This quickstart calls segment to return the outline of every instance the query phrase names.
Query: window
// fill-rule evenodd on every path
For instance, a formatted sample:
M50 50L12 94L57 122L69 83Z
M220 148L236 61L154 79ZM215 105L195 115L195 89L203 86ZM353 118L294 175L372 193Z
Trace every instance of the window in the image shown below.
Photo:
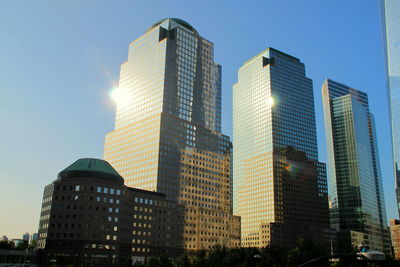
M114 189L112 187L110 190L110 194L114 194Z
M80 186L78 185L75 186L75 191L79 191L80 190Z
M107 193L106 194L108 193L108 188L103 188L103 193Z
M97 187L97 192L100 193L101 193L101 187Z

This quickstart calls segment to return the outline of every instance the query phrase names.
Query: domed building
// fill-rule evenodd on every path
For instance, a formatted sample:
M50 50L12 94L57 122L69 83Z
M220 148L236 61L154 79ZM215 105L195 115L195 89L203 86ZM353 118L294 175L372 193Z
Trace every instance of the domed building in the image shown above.
M44 266L54 261L61 265L68 264L91 266L123 266L134 260L145 261L147 257L165 254L172 257L180 253L179 229L180 225L175 220L180 218L178 206L165 198L164 194L124 186L124 180L109 163L103 160L90 158L86 158L78 160L58 174L58 178L49 185L45 187L39 226L39 239L36 246L41 252L41 261Z

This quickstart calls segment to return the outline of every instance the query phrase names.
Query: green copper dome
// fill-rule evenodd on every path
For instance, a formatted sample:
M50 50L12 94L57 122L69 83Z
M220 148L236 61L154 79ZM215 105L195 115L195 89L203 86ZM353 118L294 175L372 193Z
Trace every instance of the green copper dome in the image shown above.
M183 26L188 29L193 30L191 31L195 31L195 29L187 22L181 19L177 18L167 18L163 19L159 21L152 25L149 29L154 29L152 28L156 27L161 24L165 21L168 20L168 19L173 21Z
M119 182L123 183L124 179L119 174L108 162L100 159L88 158L83 158L76 161L58 174L58 178L96 178L111 181Z

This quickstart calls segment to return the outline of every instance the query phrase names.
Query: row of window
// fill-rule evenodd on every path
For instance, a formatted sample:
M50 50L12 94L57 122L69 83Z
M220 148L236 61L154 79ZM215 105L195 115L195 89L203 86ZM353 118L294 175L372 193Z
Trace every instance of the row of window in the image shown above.
M96 196L96 201L99 202L101 202L103 200L104 203L116 204L120 204L120 200L118 199L108 198L110 199L103 197L105 198L97 197Z
M108 194L115 195L113 194L120 195L121 195L121 191L120 189L116 189L104 187L103 188L101 187L97 187L97 192L100 193Z

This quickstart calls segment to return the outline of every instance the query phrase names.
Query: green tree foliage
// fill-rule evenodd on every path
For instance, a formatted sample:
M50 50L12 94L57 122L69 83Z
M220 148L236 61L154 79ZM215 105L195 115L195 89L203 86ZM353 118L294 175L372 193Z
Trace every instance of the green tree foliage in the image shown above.
M19 243L16 248L17 250L21 250L32 249L34 248L30 245L29 245L28 241L24 240L22 241L24 242Z
M309 240L299 239L296 247L289 251L287 260L288 266L293 267L297 266L310 260L318 258L323 256L326 255L326 254L322 248L316 246L313 242ZM318 266L329 266L329 262L327 261L325 262L320 262L319 261Z
M261 249L253 248L229 248L218 246L214 246L208 251L203 251L192 254L184 254L173 261L169 260L166 256L156 257L148 259L147 263L138 263L133 266L140 267L295 267L306 262L328 255L322 248L315 245L312 241L300 239L294 248L290 249L274 246L270 246ZM350 258L331 262L327 260L318 262L308 266L321 267L372 267L376 266L385 267L400 267L400 262L390 258L385 262L377 264L358 260L355 258Z
M177 258L176 263L176 267L190 267L192 266L188 256L189 255L185 254L181 256L182 257Z
M146 267L158 267L160 266L160 262L158 258L154 257L152 257L148 260L147 265Z
M33 250L34 248L34 246L29 245L29 244L25 239L24 241L20 243L16 246L15 246L14 242L10 241L0 241L0 249L13 250L24 250L28 249L29 250Z
M172 263L166 255L162 255L159 259L159 266L162 267L173 267L173 264Z
M0 241L0 249L4 249L7 250L11 249L15 249L14 244L13 242L9 241Z

